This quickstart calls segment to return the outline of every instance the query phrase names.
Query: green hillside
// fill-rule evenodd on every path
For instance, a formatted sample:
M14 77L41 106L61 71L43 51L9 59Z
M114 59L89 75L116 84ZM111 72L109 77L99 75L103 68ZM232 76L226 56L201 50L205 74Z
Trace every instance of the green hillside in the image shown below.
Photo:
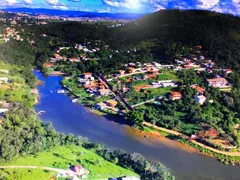
M94 152L90 150L85 149L85 148L73 145L67 146L57 146L47 151L42 152L35 155L28 156L15 158L14 160L8 162L0 161L2 166L12 166L10 165L19 166L31 166L50 167L62 169L68 170L70 166L80 164L90 172L88 176L89 179L106 179L111 177L132 176L138 176L137 174L129 170L125 169L106 160L98 155ZM28 172L22 174L22 177L20 173L24 170L15 170L15 176L18 175L18 180L31 179L36 179L40 175L44 173L45 172L38 171L39 175L33 171ZM50 177L55 175L54 173L50 172L45 174L45 179L50 176ZM5 172L0 172L2 175ZM10 177L13 178L14 174ZM39 180L43 177L40 176ZM6 175L2 177L8 177Z
M134 47L149 49L157 55L158 59L163 59L163 57L170 57L182 52L184 48L202 44L204 53L209 57L213 58L219 65L237 69L240 67L240 51L238 51L240 44L240 18L235 16L200 10L188 10L184 11L176 10L163 10L161 11L147 15L136 21L130 22L119 28L108 28L100 24L86 24L79 22L72 22L50 23L51 24L35 27L31 27L30 31L38 34L43 33L62 39L70 43L81 43L95 39L101 40L102 45L108 44L113 49L130 49Z
M172 43L177 43L177 47L174 49L176 53L180 52L183 46L191 47L195 45L202 45L204 52L207 56L211 57L221 65L227 66L235 68L239 68L240 58L240 51L238 50L240 46L240 18L229 15L212 12L208 11L194 10L183 11L177 10L168 10L164 11L160 11L146 16L122 28L119 35L119 32L114 35L115 43L124 44L144 44L140 42L149 42L144 45L150 45L151 49L161 55L169 55L167 52Z

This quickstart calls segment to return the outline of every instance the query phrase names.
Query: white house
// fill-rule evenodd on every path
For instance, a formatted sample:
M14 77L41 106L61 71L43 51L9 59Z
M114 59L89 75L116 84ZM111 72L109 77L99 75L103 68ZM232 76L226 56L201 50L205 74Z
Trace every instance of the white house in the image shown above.
M224 78L215 78L213 79L207 79L209 86L212 86L218 88L224 87L228 85L228 81Z
M202 106L206 100L206 97L203 95L198 95L200 96L195 95L194 98L194 100L201 104Z
M4 113L8 111L9 109L4 108L0 108L0 113Z
M106 108L108 106L106 104L101 102L102 103L99 103L96 105L96 109L102 110Z
M8 83L9 81L10 80L6 77L0 77L0 84L3 83Z
M100 89L99 92L101 96L106 96L110 94L112 92L108 89Z

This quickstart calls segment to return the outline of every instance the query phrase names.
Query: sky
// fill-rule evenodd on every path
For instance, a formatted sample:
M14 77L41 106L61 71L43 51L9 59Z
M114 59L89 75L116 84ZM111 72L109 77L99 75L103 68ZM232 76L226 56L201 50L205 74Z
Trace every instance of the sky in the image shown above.
M240 0L0 0L0 8L16 8L20 7L37 8L67 10L88 11L93 12L102 12L117 13L121 12L144 13L149 13L157 11L163 9L171 9L175 8L180 9L201 9L214 11L224 13L228 13L236 15L240 15Z

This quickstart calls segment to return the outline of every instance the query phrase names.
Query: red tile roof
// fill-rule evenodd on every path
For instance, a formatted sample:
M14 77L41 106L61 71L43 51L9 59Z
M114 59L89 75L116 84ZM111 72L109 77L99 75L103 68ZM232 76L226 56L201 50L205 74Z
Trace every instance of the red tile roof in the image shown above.
M196 92L202 93L206 90L197 85L195 85L192 87L198 91Z
M174 97L178 96L176 97L182 97L181 93L179 92L173 91L175 92L171 92L171 95Z

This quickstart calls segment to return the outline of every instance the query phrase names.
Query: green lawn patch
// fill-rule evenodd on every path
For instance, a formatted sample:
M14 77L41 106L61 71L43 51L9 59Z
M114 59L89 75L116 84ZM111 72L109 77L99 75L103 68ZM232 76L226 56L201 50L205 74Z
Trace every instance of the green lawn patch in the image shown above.
M52 171L49 171L37 169L1 169L0 172L0 179L9 179L20 180L49 180L53 177L54 177L56 173Z
M171 70L166 71L168 70L163 70L162 73L164 74L159 74L157 80L169 80L178 81L179 79L175 71L169 71Z
M165 95L173 90L173 88L171 87L166 87L162 88L158 88L150 89L145 89L147 90L153 95L157 97L160 96Z
M3 44L4 43L4 39L0 39L0 44Z
M2 166L3 165L21 165L21 166L25 165L42 166L67 169L72 165L79 164L90 171L89 178L95 178L97 179L113 177L120 177L125 175L128 176L132 175L134 176L138 176L137 174L129 170L123 168L105 160L94 152L90 150L85 149L85 148L73 145L67 146L59 146L55 147L50 150L35 155L23 157L19 157L9 162L0 162Z
M200 131L200 126L199 124L195 124L185 123L181 122L180 125L180 131L185 134L189 136L191 136L191 135L196 133L196 132Z

